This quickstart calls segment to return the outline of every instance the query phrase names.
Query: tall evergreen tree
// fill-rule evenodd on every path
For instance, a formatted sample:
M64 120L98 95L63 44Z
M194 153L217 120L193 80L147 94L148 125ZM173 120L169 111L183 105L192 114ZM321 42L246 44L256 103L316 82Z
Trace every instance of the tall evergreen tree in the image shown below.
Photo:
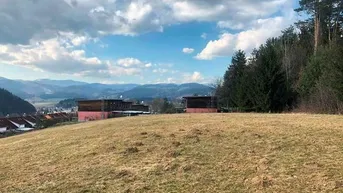
M254 75L252 91L254 96L253 101L252 101L257 111L266 112L278 112L283 111L287 104L289 96L289 92L287 84L285 72L282 68L282 54L278 48L278 43L276 39L269 39L266 44L260 47L256 62L256 66L254 70Z
M225 74L224 77L224 81L222 91L222 95L227 106L230 107L235 107L242 108L244 107L245 99L245 92L243 87L243 83L244 71L246 66L247 60L244 51L240 50L233 55L232 62Z
M299 8L295 10L301 13L305 13L308 19L296 23L297 30L292 26L284 30L281 36L277 38L269 39L266 44L262 45L259 49L255 49L247 61L245 57L244 52L240 51L233 56L232 63L225 73L223 85L219 87L219 94L221 99L224 99L224 106L242 109L252 109L263 112L279 112L285 110L286 107L291 108L301 107L312 112L330 113L343 112L343 40L343 0L299 0Z
M300 12L304 12L311 17L304 22L308 22L312 28L313 26L314 48L314 52L316 53L318 49L321 45L336 43L339 39L342 34L343 12L343 0L300 0L299 3L300 7L294 11Z
M325 59L325 64L323 61L322 70L322 79L327 83L326 86L330 87L335 93L335 94L340 101L343 102L343 51L343 47L335 46L334 46L329 49L325 49L327 50L322 54L326 57L322 57Z

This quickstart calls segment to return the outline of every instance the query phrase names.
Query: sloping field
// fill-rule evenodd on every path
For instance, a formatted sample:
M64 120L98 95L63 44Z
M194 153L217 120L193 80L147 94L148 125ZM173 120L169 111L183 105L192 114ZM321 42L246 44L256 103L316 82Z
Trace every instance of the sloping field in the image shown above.
M198 192L336 192L343 192L343 116L309 115L233 114L211 114L185 115L173 115L124 118L60 127L29 133L0 140L0 192Z

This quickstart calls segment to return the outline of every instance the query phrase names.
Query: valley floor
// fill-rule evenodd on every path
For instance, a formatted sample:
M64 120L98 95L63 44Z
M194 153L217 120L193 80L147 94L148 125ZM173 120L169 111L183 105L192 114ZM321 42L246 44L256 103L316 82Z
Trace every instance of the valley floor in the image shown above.
M291 114L278 115L268 114L183 114L181 115L170 115L131 117L73 125L32 132L26 134L0 139L0 192L199 192L343 192L343 116Z

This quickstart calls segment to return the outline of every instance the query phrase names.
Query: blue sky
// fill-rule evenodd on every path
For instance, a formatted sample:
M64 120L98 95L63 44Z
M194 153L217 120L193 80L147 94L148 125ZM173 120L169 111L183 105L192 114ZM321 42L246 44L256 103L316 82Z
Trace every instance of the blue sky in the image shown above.
M267 38L280 35L280 31L292 24L299 16L292 11L297 5L296 1L284 0L264 0L260 1L246 0L216 0L212 1L198 0L132 0L128 1L120 0L58 0L49 2L40 0L36 1L5 0L0 3L0 14L5 15L0 20L4 27L0 28L0 76L13 79L22 79L31 80L44 78L57 79L71 79L89 82L112 83L181 83L190 82L209 83L222 76L230 63L232 54L239 49L243 49L249 54L253 48L257 47L264 42ZM53 10L45 10L49 7L57 7Z

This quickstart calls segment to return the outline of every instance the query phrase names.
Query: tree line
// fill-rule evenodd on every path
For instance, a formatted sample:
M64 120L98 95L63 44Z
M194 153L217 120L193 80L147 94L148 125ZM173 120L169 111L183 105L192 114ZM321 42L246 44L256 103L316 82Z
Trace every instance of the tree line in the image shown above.
M219 98L220 106L229 109L234 109L238 111L279 112L294 110L307 111L318 113L343 113L343 0L300 0L299 4L300 6L296 11L300 14L306 14L308 19L296 23L283 31L281 36L268 39L265 43L248 55L241 50L237 51L232 58L231 64L228 68L224 75L223 81L217 83L216 94Z

